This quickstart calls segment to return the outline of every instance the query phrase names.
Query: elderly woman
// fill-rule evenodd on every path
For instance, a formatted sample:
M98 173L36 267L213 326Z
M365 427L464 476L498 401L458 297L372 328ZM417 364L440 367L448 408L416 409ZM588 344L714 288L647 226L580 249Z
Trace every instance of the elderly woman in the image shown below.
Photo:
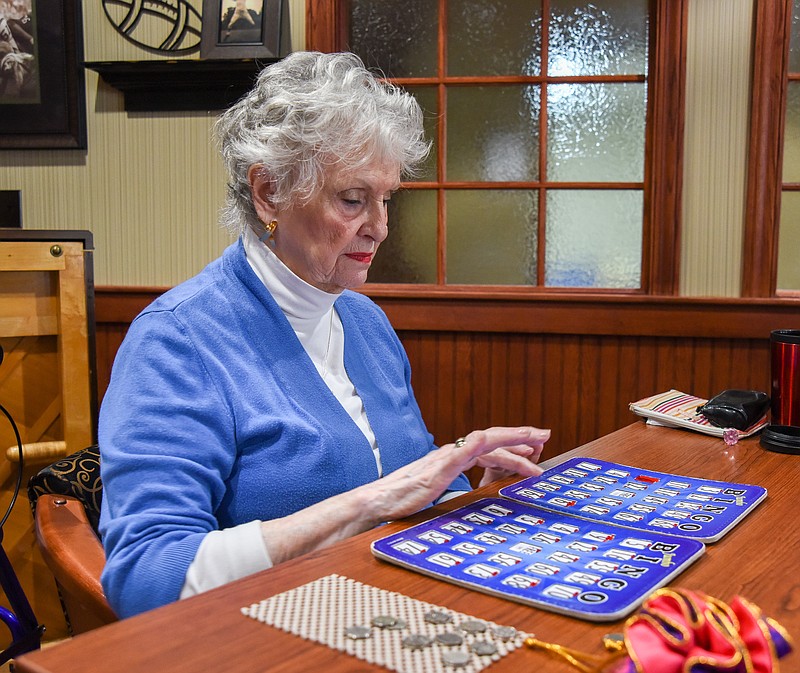
M240 233L239 240L197 276L167 292L137 317L118 353L101 412L99 439L104 487L101 531L108 559L102 580L110 603L120 616L127 616L209 589L419 510L440 499L470 490L463 470L484 466L484 483L514 473L528 476L542 472L535 464L550 431L527 427L478 430L452 444L437 449L423 421L411 387L409 361L383 312L367 298L350 290L365 283L372 258L387 234L386 202L427 152L420 109L411 96L374 78L352 54L296 53L262 71L254 90L221 116L216 129L231 181L223 220Z

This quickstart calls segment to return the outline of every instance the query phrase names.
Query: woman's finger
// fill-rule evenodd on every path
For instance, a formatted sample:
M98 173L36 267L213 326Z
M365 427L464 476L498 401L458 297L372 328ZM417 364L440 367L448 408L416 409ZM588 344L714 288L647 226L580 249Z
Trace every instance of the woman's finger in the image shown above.
M522 445L541 448L550 436L550 430L527 426L521 427L494 427L483 430L476 430L457 440L450 446L463 455L475 459L498 448Z
M476 465L486 468L493 469L510 473L516 473L525 476L535 476L542 473L542 469L535 464L530 455L519 453L503 448L501 448L484 455L477 460Z
M534 446L526 445L511 447L504 447L505 449L517 454L525 457L532 462L537 463L541 457L544 447L544 441L543 443L532 445Z

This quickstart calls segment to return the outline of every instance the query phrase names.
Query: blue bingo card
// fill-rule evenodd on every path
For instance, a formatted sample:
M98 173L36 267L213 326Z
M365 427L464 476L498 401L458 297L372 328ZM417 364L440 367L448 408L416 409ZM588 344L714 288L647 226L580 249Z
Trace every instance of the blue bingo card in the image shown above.
M641 469L596 459L573 458L535 477L528 478L499 490L500 495L544 509L596 521L602 521L646 532L655 531L691 538L707 543L716 542L765 498L767 490L759 486L687 477Z
M421 573L486 593L560 613L598 622L616 620L630 613L653 591L669 582L702 554L705 548L702 542L664 534L654 529L641 533L603 522L593 522L558 513L539 510L522 503L500 498L480 500L372 543L372 552L377 557Z

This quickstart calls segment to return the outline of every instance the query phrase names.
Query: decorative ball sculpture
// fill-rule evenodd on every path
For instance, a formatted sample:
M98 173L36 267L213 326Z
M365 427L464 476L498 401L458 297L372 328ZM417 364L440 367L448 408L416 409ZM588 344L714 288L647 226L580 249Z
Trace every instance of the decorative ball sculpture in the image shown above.
M200 44L202 20L199 11L187 0L102 0L102 5L107 17L118 33L136 45L155 52L173 55L179 53L188 53L199 49Z

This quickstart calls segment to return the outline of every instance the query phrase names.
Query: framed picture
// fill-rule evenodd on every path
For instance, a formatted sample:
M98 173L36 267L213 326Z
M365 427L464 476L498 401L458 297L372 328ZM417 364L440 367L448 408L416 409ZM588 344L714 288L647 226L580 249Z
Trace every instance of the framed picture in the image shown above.
M0 2L0 149L86 149L86 130L81 7L80 0L16 0L12 2Z
M279 55L281 28L281 0L203 0L202 31L200 53L202 59L214 59L275 58Z

